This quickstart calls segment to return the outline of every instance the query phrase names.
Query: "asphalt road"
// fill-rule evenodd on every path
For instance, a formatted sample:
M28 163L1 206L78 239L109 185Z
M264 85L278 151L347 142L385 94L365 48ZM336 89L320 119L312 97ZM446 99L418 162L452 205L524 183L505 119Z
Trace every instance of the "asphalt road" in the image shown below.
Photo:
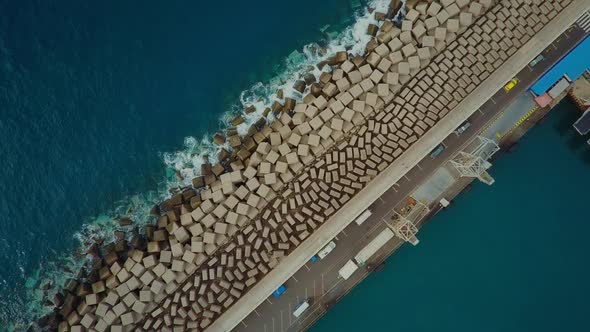
M384 220L389 220L393 207L402 207L410 194L445 162L462 149L519 95L526 92L536 80L572 48L585 37L585 32L574 25L566 31L543 52L545 59L532 68L528 66L516 75L519 80L518 85L509 92L502 90L495 93L469 120L472 124L469 130L460 136L451 135L442 142L447 149L435 159L426 157L383 195L369 208L374 214L360 226L353 222L335 238L336 247L325 259L307 263L285 283L287 291L278 299L271 296L250 314L234 331L270 332L297 331L307 328L323 315L327 309L370 273L365 267L359 269L347 280L339 279L338 270L380 232L386 227ZM387 243L372 259L370 263L378 264L402 244L401 240L396 238ZM308 298L314 303L298 320L291 314L297 305Z

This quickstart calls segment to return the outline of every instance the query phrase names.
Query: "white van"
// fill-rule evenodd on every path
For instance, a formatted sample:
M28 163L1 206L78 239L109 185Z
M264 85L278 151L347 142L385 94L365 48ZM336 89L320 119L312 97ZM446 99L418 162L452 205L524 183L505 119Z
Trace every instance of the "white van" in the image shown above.
M317 253L317 256L321 259L325 258L329 253L333 251L336 246L335 242L333 241L332 241Z
M358 225L360 225L366 221L372 214L372 212L371 211L367 209L360 215L355 219L355 223Z
M308 309L310 305L308 301L307 300L297 305L297 306L294 311L293 314L296 318L300 317L303 313L304 311Z

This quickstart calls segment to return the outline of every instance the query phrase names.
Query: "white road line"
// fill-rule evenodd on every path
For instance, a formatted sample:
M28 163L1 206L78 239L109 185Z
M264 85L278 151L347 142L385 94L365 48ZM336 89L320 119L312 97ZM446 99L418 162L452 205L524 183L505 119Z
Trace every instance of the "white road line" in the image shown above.
M489 97L491 98L489 99L492 103L496 105L497 103L494 99L493 97Z
M394 187L390 187L396 192L398 192L398 190Z
M255 308L254 311L260 318L261 316L257 310Z
M383 197L379 197L379 199L382 203L386 203L385 202L382 198Z
M249 326L245 323L244 322L244 321L241 321L241 322L244 326L245 327Z
M316 295L316 282L314 278L313 283L313 296L315 299Z
M419 168L417 169L423 170L423 168L418 164L415 165Z
M345 234L344 235L348 237L348 234L344 231L346 230L342 230L341 233Z
M483 115L484 114L482 110L480 109L478 109L478 112Z
M272 318L272 327L273 327L272 331L274 332L275 328L275 320L273 316Z
M308 291L306 287L305 290L305 298L308 298Z
M325 293L324 284L324 275L322 272L321 277L321 294L323 295Z
M408 175L404 175L404 177L407 181L411 181L409 177L406 176Z
M297 277L296 279L294 275L290 278L292 278L297 282L298 282Z
M280 325L281 329L280 327L280 331L283 331L283 311L281 311L281 319L280 323L281 321Z
M311 270L307 265L306 263L305 265L304 265L307 270L310 271Z
M273 304L267 297L266 301L272 305Z

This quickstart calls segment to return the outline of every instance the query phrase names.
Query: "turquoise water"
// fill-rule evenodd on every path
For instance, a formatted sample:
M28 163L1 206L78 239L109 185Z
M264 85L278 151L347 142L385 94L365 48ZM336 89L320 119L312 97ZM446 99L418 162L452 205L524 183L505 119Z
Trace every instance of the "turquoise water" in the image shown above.
M491 331L519 332L524 331L590 331L590 267L588 263L590 224L588 209L590 205L590 147L571 128L577 114L571 102L564 102L550 114L548 121L534 128L523 138L515 152L503 155L495 161L491 173L497 182L491 187L476 182L471 191L458 197L450 208L436 216L419 232L420 244L416 247L405 245L393 256L388 259L384 270L366 279L312 327L310 331L452 331L456 332Z

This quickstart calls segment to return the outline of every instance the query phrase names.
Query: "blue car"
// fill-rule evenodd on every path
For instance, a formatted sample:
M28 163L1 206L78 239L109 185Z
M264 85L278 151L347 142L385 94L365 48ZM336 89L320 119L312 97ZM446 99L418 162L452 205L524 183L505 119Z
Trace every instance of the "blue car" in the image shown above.
M281 285L278 289L273 292L273 296L276 298L278 298L286 291L286 287L285 285Z

